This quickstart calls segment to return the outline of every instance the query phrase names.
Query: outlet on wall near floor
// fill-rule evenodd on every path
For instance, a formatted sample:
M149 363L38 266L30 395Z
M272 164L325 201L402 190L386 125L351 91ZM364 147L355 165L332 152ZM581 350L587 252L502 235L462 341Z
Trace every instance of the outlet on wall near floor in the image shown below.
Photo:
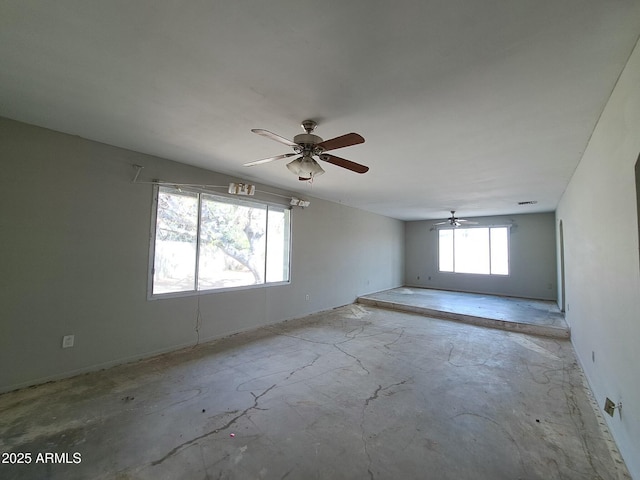
M74 346L74 335L67 335L63 337L62 344L62 348L69 348Z

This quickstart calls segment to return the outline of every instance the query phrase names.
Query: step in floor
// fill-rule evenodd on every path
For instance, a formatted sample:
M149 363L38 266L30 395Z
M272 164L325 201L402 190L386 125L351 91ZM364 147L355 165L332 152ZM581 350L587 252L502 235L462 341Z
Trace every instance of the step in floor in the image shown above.
M570 338L570 330L562 313L555 302L551 301L536 300L481 294L456 292L412 287L402 287L362 296L356 300L360 304L420 314L432 317L488 327L556 338Z

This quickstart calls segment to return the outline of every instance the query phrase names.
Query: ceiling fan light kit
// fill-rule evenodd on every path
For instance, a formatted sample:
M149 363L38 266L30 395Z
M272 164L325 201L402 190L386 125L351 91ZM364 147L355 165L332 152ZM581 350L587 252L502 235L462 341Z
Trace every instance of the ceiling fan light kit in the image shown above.
M326 141L312 133L318 124L312 120L304 120L301 125L306 133L296 135L293 141L263 129L252 129L252 132L279 142L293 148L295 153L289 153L247 163L243 166L253 166L297 155L302 155L286 165L288 169L302 181L311 180L315 177L321 175L325 172L313 156L320 160L362 174L368 171L369 167L329 154L324 153L327 151L359 144L365 141L363 137L356 133L349 133Z
M300 181L309 180L315 177L324 174L325 172L319 164L311 157L306 156L304 157L300 157L292 161L286 165L291 172L298 176Z

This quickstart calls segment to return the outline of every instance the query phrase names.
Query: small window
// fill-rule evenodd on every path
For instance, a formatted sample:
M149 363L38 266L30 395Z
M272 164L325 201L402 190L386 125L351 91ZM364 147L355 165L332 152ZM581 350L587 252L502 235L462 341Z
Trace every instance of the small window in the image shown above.
M473 228L440 229L438 247L439 271L444 272L496 275L509 275L509 242L508 227L494 227L484 228Z
M252 201L242 201L200 192L185 191L167 187L159 187L157 191L157 203L152 272L152 295L229 288L289 281L290 239L290 209Z

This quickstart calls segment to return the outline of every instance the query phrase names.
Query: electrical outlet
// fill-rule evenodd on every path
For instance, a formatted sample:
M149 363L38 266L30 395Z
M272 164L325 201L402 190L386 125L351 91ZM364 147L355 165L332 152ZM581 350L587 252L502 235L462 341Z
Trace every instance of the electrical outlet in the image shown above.
M74 346L74 335L67 335L63 337L62 346L62 348L69 348Z
M308 301L309 301L310 297L309 294L306 294L305 296L305 300Z
M613 417L614 413L616 407L614 403L607 397L605 402L604 411Z

